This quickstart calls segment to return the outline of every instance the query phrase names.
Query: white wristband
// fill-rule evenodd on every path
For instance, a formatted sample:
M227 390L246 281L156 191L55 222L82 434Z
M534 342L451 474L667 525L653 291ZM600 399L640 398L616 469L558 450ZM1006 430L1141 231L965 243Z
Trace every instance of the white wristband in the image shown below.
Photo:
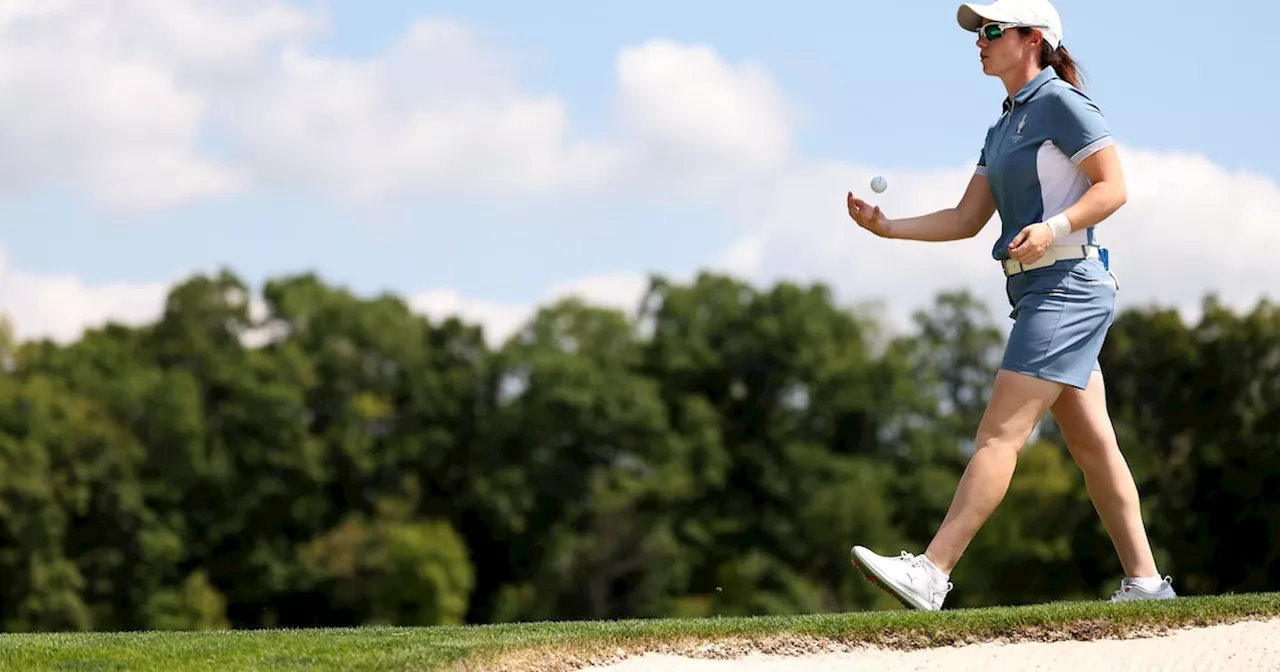
M1045 221L1053 234L1055 241L1071 233L1072 231L1072 225L1070 221L1064 213L1059 213Z

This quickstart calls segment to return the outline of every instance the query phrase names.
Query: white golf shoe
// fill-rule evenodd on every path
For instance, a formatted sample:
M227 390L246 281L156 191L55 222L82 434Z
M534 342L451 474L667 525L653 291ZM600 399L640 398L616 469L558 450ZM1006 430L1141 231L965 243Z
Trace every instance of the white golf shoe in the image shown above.
M867 579L878 585L909 608L928 611L937 611L941 609L946 596L952 588L952 584L922 556L916 556L904 551L897 557L879 556L863 546L854 546L851 551L851 562L866 575Z
M1173 599L1177 596L1171 585L1172 577L1166 576L1155 590L1143 589L1134 579L1126 578L1122 580L1120 589L1114 592L1111 601L1116 602L1121 602L1143 600L1152 600Z

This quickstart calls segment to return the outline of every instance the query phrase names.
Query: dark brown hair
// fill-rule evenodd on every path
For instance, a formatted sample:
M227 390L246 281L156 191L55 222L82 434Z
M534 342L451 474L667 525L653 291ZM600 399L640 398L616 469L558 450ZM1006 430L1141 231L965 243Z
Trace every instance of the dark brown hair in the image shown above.
M1041 68L1052 67L1060 78L1066 81L1076 88L1083 89L1083 81L1079 67L1065 47L1060 45L1055 49L1050 47L1048 42L1042 40L1038 63ZM1032 28L1020 27L1018 31L1024 35L1030 35Z

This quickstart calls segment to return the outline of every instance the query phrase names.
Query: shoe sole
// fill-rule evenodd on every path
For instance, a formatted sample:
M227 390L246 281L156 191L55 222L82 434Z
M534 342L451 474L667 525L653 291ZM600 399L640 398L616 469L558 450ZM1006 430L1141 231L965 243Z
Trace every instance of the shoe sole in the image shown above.
M1152 601L1173 600L1179 597L1177 594L1171 594L1167 595L1161 595L1146 597L1131 597L1117 600L1113 598L1109 602L1116 603L1124 603L1133 602Z
M935 611L921 607L902 595L889 584L878 576L872 569L858 558L856 553L851 552L850 556L851 564L863 574L865 579L896 600L908 609L920 611Z

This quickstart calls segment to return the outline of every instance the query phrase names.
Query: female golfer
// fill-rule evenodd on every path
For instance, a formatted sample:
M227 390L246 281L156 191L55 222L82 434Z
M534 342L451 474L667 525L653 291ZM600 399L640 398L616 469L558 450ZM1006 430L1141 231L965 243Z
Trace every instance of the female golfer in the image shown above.
M884 238L936 241L964 239L977 235L997 210L1003 227L992 251L1005 276L1014 323L988 405L976 433L976 447L947 514L923 555L879 556L861 545L852 548L851 559L865 574L910 608L938 611L952 586L949 577L968 545L1005 496L1020 451L1045 412L1053 414L1084 477L1089 494L1113 542L1126 575L1112 600L1175 598L1169 578L1160 578L1145 532L1136 485L1118 445L1105 403L1104 380L1097 359L1113 317L1117 285L1093 229L1126 202L1126 187L1109 128L1098 107L1081 90L1075 63L1061 44L1062 28L1057 10L1046 0L995 0L989 4L962 3L957 18L963 29L976 32L983 73L1000 78L1008 93L1001 116L989 129L973 176L957 207L917 217L892 219L849 193L848 213L862 227Z

